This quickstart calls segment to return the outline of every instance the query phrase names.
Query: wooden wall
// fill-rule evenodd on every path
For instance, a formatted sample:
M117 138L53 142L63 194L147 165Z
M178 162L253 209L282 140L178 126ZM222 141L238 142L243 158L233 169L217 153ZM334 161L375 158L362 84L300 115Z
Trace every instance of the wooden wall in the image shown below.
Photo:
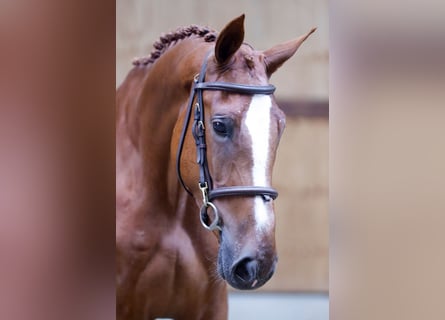
M131 66L133 57L147 55L152 49L152 44L161 34L185 25L196 24L206 25L219 30L229 21L242 13L246 14L246 41L257 49L262 50L305 33L315 25L318 29L286 64L272 77L271 82L277 86L276 96L278 101L282 101L287 115L287 126L280 145L274 173L274 186L281 192L276 203L279 263L276 274L262 290L275 291L317 291L324 292L328 290L328 59L328 0L283 0L277 1L255 0L230 0L220 1L198 0L117 0L116 59L116 85L120 84Z
M328 287L328 127L328 119L324 117L311 118L297 117L287 117L287 126L279 147L277 160L274 171L274 185L280 193L276 203L277 233L277 242L279 261L276 274L264 288L268 290L305 291L326 291Z

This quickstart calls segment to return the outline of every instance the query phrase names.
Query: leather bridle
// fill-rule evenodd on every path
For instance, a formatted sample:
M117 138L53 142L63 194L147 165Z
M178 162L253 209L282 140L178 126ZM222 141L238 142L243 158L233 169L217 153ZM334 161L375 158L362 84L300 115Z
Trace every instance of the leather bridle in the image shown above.
M224 82L205 82L205 76L209 52L204 60L199 74L196 75L193 82L185 116L184 123L179 142L176 161L176 167L179 180L181 184L188 193L193 196L191 191L185 184L182 177L180 168L181 156L185 138L193 107L193 103L196 95L196 101L194 105L194 119L192 129L192 133L195 141L197 154L197 162L199 166L199 187L202 193L203 199L203 203L200 210L200 217L202 225L207 229L212 231L220 228L218 211L215 205L211 201L219 197L242 196L261 196L265 202L276 199L278 193L274 188L259 186L236 186L222 187L214 189L207 162L206 150L205 127L205 120L203 100L203 90L216 90L248 95L261 94L268 95L273 94L276 88L272 85L259 86ZM210 224L207 210L210 206L214 213L214 219Z

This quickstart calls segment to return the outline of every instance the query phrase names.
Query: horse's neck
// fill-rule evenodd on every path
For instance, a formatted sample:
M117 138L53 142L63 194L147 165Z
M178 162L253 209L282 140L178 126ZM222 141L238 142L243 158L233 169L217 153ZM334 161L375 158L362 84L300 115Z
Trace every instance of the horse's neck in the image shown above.
M118 89L117 98L117 135L116 152L117 188L121 188L128 196L121 200L125 203L136 196L143 203L157 201L164 201L176 207L184 207L177 202L184 203L184 194L177 181L174 165L174 156L170 148L173 129L176 123L181 107L187 103L188 93L181 82L185 75L178 74L178 65L171 60L175 53L166 51L152 66L144 67L137 67L130 72L122 86ZM179 48L172 48L185 55L193 50L193 45L177 45Z

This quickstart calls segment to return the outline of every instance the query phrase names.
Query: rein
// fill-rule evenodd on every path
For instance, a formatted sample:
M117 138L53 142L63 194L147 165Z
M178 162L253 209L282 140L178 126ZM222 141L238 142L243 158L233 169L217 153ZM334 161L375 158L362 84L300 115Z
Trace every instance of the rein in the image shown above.
M205 118L203 100L203 90L212 90L225 91L233 93L253 95L256 94L263 94L268 95L273 94L276 88L272 85L260 86L241 84L226 82L205 82L205 76L209 52L204 60L199 74L196 75L193 82L190 95L188 102L184 123L179 142L176 161L177 174L181 184L188 193L193 196L192 192L185 184L182 177L180 167L180 162L186 133L188 129L194 101L196 96L196 102L194 105L194 119L192 129L192 133L196 144L197 160L199 167L199 187L202 193L203 201L200 211L200 217L202 225L207 229L212 231L217 229L221 230L217 207L211 201L219 197L242 196L261 196L265 202L276 199L278 193L274 188L259 186L238 186L222 187L214 189L212 180L207 163L205 131ZM207 211L210 206L214 213L214 220L209 224L209 217Z

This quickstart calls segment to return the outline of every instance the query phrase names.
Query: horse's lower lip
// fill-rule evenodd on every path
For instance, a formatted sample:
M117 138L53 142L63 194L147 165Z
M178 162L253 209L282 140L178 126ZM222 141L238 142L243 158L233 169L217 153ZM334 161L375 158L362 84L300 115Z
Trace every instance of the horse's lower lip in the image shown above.
M268 279L262 280L254 279L253 281L247 282L240 280L230 279L232 280L227 280L228 284L234 288L236 289L243 290L252 290L256 289L260 287L266 283Z

